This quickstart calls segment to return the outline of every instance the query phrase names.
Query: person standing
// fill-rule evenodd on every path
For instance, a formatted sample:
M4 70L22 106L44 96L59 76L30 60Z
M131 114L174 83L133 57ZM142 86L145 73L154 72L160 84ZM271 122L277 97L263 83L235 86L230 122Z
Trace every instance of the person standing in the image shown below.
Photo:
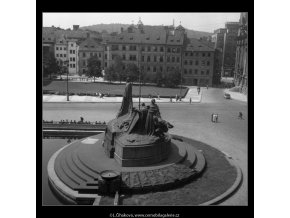
M243 119L243 115L242 112L239 112L239 119Z
M178 100L178 95L176 93L176 103Z
M190 96L190 105L192 102L192 100Z

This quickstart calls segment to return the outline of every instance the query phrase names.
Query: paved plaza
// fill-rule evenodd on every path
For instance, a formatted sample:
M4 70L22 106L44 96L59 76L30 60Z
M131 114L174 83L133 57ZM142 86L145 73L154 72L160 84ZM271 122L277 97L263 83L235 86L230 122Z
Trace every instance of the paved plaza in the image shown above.
M248 183L247 171L248 167L247 131L247 119L248 111L246 102L233 99L228 100L223 97L224 89L202 88L202 97L200 103L192 104L186 103L182 104L170 103L159 104L162 118L173 124L174 126L170 133L192 138L210 145L224 152L235 160L241 168L243 173L243 182L239 190L231 197L220 205L248 205L247 195L248 189L247 183ZM53 120L57 121L62 119L77 120L82 116L87 121L108 121L114 118L120 107L120 103L108 104L102 104L88 103L84 104L75 102L70 104L56 103L48 103L44 102L43 109L43 120ZM216 112L219 116L219 123L211 123L211 114ZM244 119L238 119L238 112L243 112ZM134 106L138 107L138 103L134 102Z

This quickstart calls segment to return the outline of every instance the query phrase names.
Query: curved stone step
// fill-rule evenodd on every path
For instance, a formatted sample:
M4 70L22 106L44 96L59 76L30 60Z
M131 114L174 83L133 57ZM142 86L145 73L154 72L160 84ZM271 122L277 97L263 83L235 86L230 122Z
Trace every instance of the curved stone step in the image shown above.
M66 162L69 168L76 176L82 180L82 181L87 182L91 180L93 180L91 179L93 178L88 176L78 169L78 168L74 163L72 159L72 153L74 152L71 152L66 155Z
M65 174L71 181L75 183L76 184L72 187L70 188L74 189L78 186L82 184L84 181L79 178L76 176L75 175L70 169L67 164L65 158L62 158L60 161L60 165L62 169Z
M76 152L75 150L72 154L72 160L75 165L81 172L85 174L92 179L98 179L100 175L96 173L88 168L83 164L82 163L79 159L76 153Z

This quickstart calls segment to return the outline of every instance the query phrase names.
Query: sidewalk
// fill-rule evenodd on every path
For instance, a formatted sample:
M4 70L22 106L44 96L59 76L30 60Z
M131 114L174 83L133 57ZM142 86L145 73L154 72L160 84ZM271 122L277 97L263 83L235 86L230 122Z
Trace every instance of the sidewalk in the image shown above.
M123 99L123 97L105 97L101 98L97 96L79 96L77 95L69 96L69 102L68 101L67 100L67 96L65 95L43 95L43 102L60 103L68 103L73 102L72 103L78 102L95 103L121 103ZM187 95L180 101L175 102L177 101L174 99L176 98L172 99L172 103L189 103L191 97L192 103L199 103L201 102L202 92L202 90L198 96L198 94L196 88L189 88ZM170 98L155 98L156 102L159 103L170 103ZM147 103L151 102L151 98L140 98L140 102L144 102ZM139 102L139 98L133 98L133 102Z
M245 102L247 102L247 95L243 94L244 93L230 91L229 89L225 89L224 92L229 94L231 95L231 99L237 100Z

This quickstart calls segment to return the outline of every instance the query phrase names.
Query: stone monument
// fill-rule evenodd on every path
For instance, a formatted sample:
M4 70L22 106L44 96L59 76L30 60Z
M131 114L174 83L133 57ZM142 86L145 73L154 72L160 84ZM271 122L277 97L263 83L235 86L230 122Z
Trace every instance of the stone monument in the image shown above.
M150 106L144 106L139 110L133 107L132 94L132 85L128 80L127 82L121 107L115 119L111 120L108 124L105 133L103 145L106 153L109 158L114 158L123 167L143 166L156 163L166 159L170 151L171 136L167 133L169 128L173 127L171 124L162 119L159 109L154 99L151 100Z

